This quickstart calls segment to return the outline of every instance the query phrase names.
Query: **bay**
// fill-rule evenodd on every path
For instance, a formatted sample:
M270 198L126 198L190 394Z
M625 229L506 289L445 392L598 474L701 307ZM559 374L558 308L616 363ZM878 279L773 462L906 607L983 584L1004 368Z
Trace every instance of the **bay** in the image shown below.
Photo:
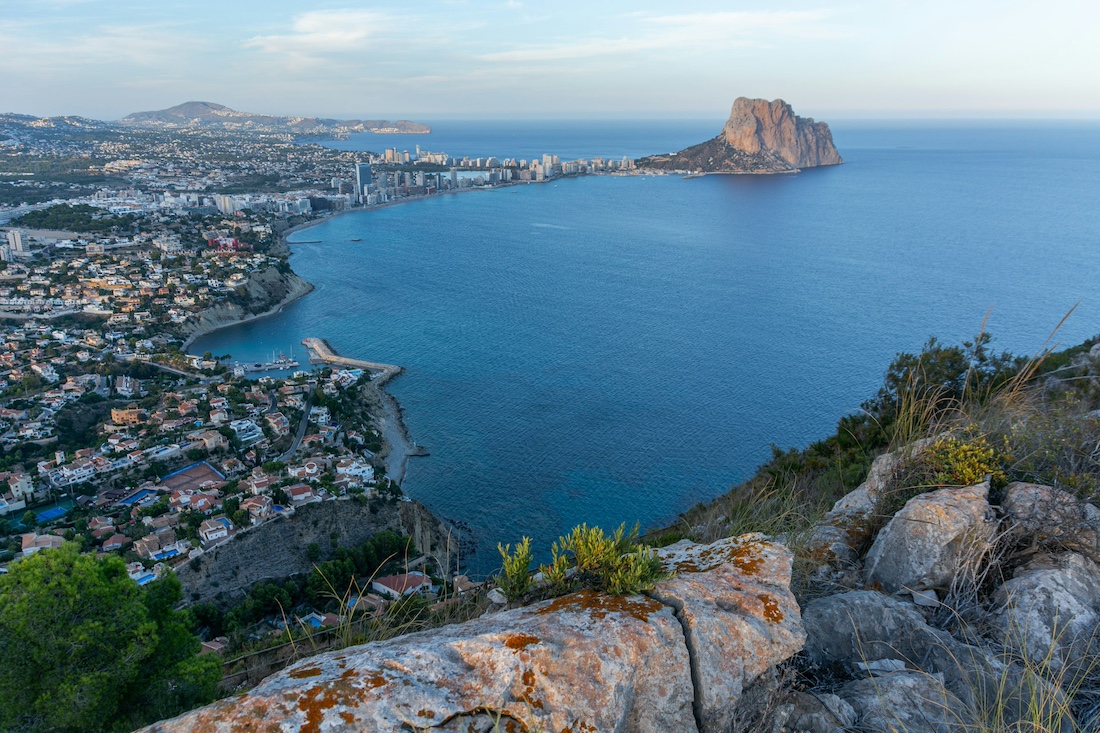
M294 245L291 266L318 289L273 317L213 333L191 347L250 360L295 348L306 335L327 338L345 355L404 365L407 371L391 385L413 437L432 453L410 462L404 490L440 514L469 522L480 539L472 569L487 572L498 562L494 545L528 535L541 547L575 524L656 523L747 478L776 446L802 446L832 431L838 419L872 395L895 352L918 349L931 334L953 342L975 336L987 312L996 347L1028 354L1039 348L1065 312L1078 305L1058 339L1071 344L1099 332L1100 214L1100 125L1085 123L836 122L831 126L846 165L786 176L592 177L454 195L338 217L290 238L321 243ZM682 147L712 135L721 124L662 121L616 129L615 123L466 123L417 138L422 147L455 155L630 157ZM370 138L337 144L390 147Z

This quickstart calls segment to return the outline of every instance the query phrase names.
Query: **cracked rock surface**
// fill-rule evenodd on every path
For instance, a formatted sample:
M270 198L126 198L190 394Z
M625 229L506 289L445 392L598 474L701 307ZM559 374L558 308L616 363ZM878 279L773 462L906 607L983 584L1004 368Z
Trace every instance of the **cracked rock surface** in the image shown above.
M308 658L272 676L244 694L149 727L148 731L203 733L248 730L352 731L379 730L483 731L487 730L596 732L723 731L744 686L800 649L804 637L797 607L789 590L791 555L786 549L752 535L707 545L680 544L662 551L665 564L678 568L678 576L662 583L648 596L617 597L585 591L463 623Z

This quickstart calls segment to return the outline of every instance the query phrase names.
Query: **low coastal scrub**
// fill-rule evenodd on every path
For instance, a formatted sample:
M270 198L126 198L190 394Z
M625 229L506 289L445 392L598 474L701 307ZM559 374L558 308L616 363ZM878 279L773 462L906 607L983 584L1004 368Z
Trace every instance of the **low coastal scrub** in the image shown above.
M599 527L590 527L583 523L551 545L551 563L539 565L539 574L533 577L531 569L532 557L529 538L524 537L513 552L510 545L498 545L503 563L496 584L509 601L532 600L561 595L581 589L590 589L618 595L631 595L651 589L655 583L667 577L656 554L647 546L638 541L638 526L627 532L624 524L610 535Z
M1012 480L1046 483L1088 499L1100 482L1100 360L1089 352L1100 337L1062 351L1043 350L1029 358L991 351L991 335L984 333L960 345L946 345L932 337L919 353L899 353L887 369L881 389L857 413L840 418L835 434L801 449L783 450L773 445L773 455L753 477L711 502L699 505L684 513L677 524L648 534L646 540L659 547L685 537L702 543L754 531L785 538L797 554L799 538L841 497L860 486L875 456L888 451L905 451L920 440L933 441L897 471L881 513L890 514L914 495L943 486L973 484L990 475L994 490Z

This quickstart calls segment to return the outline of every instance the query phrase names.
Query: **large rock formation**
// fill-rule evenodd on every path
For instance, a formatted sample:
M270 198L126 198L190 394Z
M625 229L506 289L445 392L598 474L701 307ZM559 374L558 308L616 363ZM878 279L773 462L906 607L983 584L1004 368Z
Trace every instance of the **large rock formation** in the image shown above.
M638 167L654 169L725 173L774 173L795 172L804 168L839 164L843 162L833 143L828 124L797 116L789 104L779 99L771 101L741 97L735 101L729 118L720 134L711 140L673 154L651 156L637 161Z
M663 582L648 596L616 597L585 591L444 628L312 657L274 675L249 692L151 727L149 731L188 733L243 730L360 731L420 730L443 731L523 730L528 731L679 731L724 732L730 729L745 687L799 650L804 640L798 608L789 589L792 554L754 534L709 545L682 544L662 553L667 567L677 568L677 577Z

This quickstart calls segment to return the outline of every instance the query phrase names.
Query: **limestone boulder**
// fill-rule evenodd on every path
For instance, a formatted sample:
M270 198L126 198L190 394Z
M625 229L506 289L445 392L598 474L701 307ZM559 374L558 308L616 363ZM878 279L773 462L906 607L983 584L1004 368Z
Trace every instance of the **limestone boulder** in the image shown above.
M1064 549L1081 554L1100 564L1100 508L1079 500L1071 494L1048 486L1017 482L1007 485L1002 504L1006 515L1019 529L1032 536L1039 543L1057 549Z
M906 674L936 675L938 681L959 704L961 720L974 716L980 711L998 710L999 721L1007 728L1030 719L1039 710L1052 721L1059 721L1059 711L1064 709L1062 692L1056 686L1029 672L990 648L961 642L945 631L929 626L915 606L873 591L853 591L816 600L807 605L802 615L807 634L806 655L812 663L841 672L846 671L871 676L867 684L854 689L863 690L883 680ZM1051 727L1069 732L1072 721L1067 719ZM841 696L859 709L857 702L842 692ZM903 684L898 694L906 694Z
M984 483L964 488L948 488L922 494L910 499L878 534L865 559L867 579L890 592L947 587L965 564L972 564L989 545L996 530L997 523L988 501L989 485Z
M880 660L899 660L915 667L924 662L931 648L954 645L948 634L930 627L915 606L873 591L852 591L814 600L805 607L802 618L807 637L805 649L808 658L812 663L825 667L838 667L850 670Z
M789 550L756 534L722 540L708 545L682 542L658 552L666 568L676 573L672 579L661 582L647 595L674 609L684 629L691 660L696 699L696 711L702 731L727 731L735 717L737 704L747 686L771 668L800 651L805 641L798 604L789 588L793 556Z
M771 733L841 733L854 727L858 719L856 712L847 702L835 694L819 692L813 694L793 690L777 704Z
M967 707L946 688L942 676L906 671L852 682L841 689L839 695L853 707L858 717L858 729L874 733L896 733L901 730L907 733L952 733L973 730L974 722Z
M694 696L683 629L670 608L643 596L619 598L584 591L558 599L485 617L473 621L308 658L271 677L244 694L150 727L150 731L199 733L244 730L294 730L306 733L403 730L456 731L499 729L563 731L695 731L692 703Z
M884 493L890 490L896 472L901 463L922 451L930 441L922 440L915 443L905 450L882 454L874 460L865 480L860 486L837 501L832 508L814 529L809 542L809 556L824 564L850 566L855 564L870 542L879 505Z
M1100 565L1079 554L1067 553L1051 557L1045 555L1023 567L995 593L996 621L1007 646L1035 664L1047 665L1054 670L1061 670L1066 666L1094 660L1100 648Z

